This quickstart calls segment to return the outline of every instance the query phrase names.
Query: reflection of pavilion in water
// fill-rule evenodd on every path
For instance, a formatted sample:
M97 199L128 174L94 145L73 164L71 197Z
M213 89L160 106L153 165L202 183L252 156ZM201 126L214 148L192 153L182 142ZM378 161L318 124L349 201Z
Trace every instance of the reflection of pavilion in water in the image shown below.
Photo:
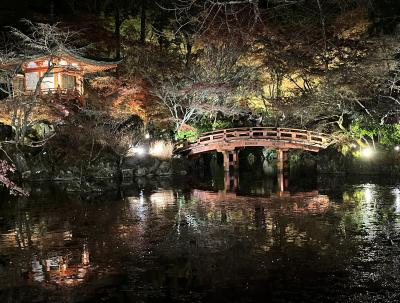
M85 243L82 248L73 248L66 253L51 249L46 243L51 243L50 246L55 245L63 246L64 241L70 240L72 236L71 231L54 231L41 234L35 226L29 226L29 224L21 224L15 229L1 235L0 240L1 246L0 253L6 251L17 249L20 251L29 251L33 248L37 248L44 252L40 255L36 253L30 255L27 265L17 269L28 282L37 283L45 283L56 284L62 286L74 286L82 283L89 271L90 256L89 249Z
M63 255L56 255L42 259L36 256L32 257L30 270L28 274L28 281L35 282L55 283L61 286L74 286L83 282L89 270L89 250L85 244L79 257L71 254Z
M268 197L262 196L256 196L242 195L238 194L239 182L239 178L238 174L232 175L228 173L225 174L224 179L225 189L217 192L194 189L193 192L193 196L204 202L218 203L219 202L243 202L260 201L274 203L280 203L285 202L286 206L286 209L296 212L308 211L313 212L322 212L328 209L329 205L329 197L326 195L320 195L317 190L312 191L291 193L285 190L288 188L288 180L283 173L278 173L277 177L278 185L278 189L276 193L272 194Z

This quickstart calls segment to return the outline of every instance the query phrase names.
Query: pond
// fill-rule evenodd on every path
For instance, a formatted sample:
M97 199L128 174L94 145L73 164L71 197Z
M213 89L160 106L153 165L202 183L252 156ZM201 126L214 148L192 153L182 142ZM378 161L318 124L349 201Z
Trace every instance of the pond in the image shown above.
M197 180L188 177L172 180L143 180L117 185L115 189L102 194L69 193L65 184L30 184L30 198L0 196L0 302L252 302L262 299L269 302L392 302L400 301L400 182L362 178L355 179L310 176L281 180L271 177L243 174L229 181L207 177Z

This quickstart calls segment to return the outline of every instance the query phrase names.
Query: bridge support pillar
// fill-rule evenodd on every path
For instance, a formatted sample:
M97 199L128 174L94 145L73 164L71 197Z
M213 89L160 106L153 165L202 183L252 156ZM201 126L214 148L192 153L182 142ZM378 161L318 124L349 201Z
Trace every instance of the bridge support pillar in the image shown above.
M229 172L229 151L222 151L223 157L223 162L224 170L225 172Z
M236 171L239 167L239 161L238 154L238 150L224 150L222 151L224 162L223 160L224 170L225 172L229 172L231 165Z
M278 174L281 172L283 172L288 169L288 167L287 150L279 149L277 149L277 168Z
M234 191L235 193L238 189L239 183L239 177L237 173L231 175L227 170L224 175L224 186L225 192Z
M277 175L278 193L285 193L288 187L289 183L288 177L286 176L285 175L283 171L279 171Z
M232 161L231 163L236 171L237 170L239 169L239 150L235 149L232 153Z

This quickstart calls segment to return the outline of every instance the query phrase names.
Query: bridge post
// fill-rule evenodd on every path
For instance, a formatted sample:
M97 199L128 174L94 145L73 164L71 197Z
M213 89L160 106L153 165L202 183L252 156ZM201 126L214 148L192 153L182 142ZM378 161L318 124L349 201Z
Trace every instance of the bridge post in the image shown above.
M201 177L204 177L205 172L205 168L204 157L200 154L199 153L197 161L198 165L198 169Z
M276 150L277 154L277 167L278 173L283 172L288 168L287 165L287 150L282 149L278 149Z
M283 172L283 171L279 172L278 172L277 176L278 192L280 193L284 193L288 187L289 180L288 179Z
M236 171L239 167L239 161L238 154L238 150L224 150L222 151L224 162L223 160L224 167L224 171L229 172L230 168L230 166L233 166Z
M224 174L224 189L225 191L229 191L230 189L230 176L229 171L225 171Z
M225 172L229 172L229 165L230 163L229 158L230 156L229 151L224 150L223 152L222 150L223 158L223 162L224 170Z
M236 173L232 175L228 172L226 171L224 174L224 186L225 192L234 191L235 193L238 189L239 183L239 175Z
M239 168L239 160L238 156L239 150L235 149L232 153L233 153L233 159L232 164L235 170L238 170Z

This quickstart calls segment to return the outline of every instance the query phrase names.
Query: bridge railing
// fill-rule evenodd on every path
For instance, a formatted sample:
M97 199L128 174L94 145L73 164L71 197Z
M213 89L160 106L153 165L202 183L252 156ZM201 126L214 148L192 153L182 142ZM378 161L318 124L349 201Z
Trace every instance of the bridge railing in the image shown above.
M332 140L331 136L325 134L307 130L287 128L263 127L250 127L248 128L235 128L219 130L203 133L195 142L188 142L187 140L183 140L176 143L175 150L178 152L197 147L197 146L206 145L212 143L235 140L246 140L250 139L259 140L266 140L288 142L325 148L331 144Z

